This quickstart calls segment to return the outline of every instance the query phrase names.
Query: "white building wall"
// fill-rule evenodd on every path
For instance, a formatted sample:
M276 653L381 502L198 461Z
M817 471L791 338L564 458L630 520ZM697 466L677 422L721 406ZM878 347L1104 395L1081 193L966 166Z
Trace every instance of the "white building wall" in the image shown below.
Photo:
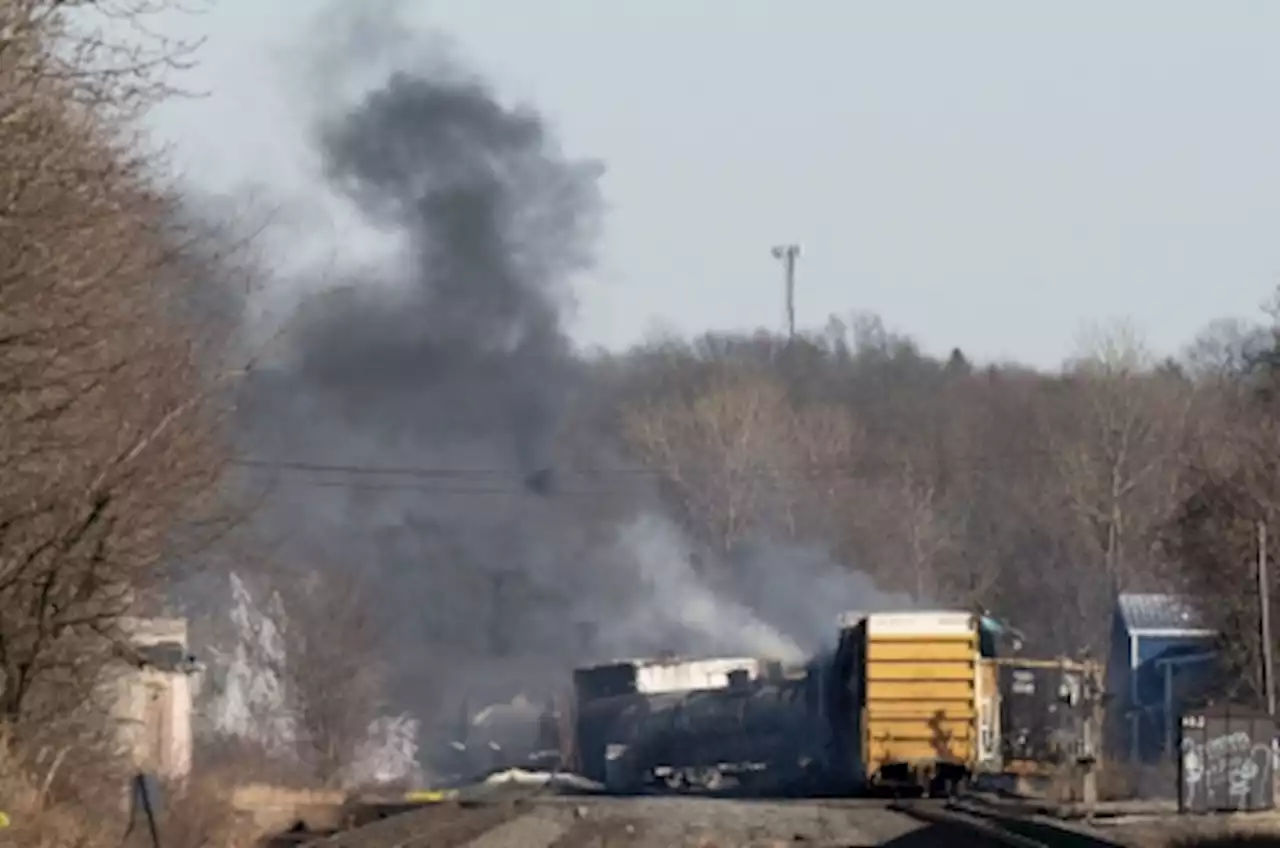
M112 688L115 693L114 713L118 724L118 739L124 752L138 771L150 772L171 780L181 780L191 772L193 751L193 690L191 678L184 671L142 667L124 667L113 673ZM187 647L187 625L184 619L132 619L125 624L135 646L144 647L173 641Z

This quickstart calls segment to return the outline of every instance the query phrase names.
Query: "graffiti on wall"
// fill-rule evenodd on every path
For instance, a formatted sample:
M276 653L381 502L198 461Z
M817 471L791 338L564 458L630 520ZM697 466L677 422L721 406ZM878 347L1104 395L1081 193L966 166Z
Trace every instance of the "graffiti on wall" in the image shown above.
M1257 741L1246 731L1237 731L1232 733L1202 737L1184 736L1181 746L1183 795L1185 807L1208 809L1249 809L1255 806L1255 799L1265 797L1271 790L1274 771L1272 741Z

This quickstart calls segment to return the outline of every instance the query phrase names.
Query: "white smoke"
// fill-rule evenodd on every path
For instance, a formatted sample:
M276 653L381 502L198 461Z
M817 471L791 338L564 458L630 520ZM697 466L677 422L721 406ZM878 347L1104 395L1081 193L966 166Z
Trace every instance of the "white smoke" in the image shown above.
M696 547L672 519L650 509L617 526L613 555L602 560L635 578L625 597L616 602L613 615L600 615L599 647L615 659L672 650L706 656L752 656L796 663L832 646L841 613L918 610L916 598L881 591L868 576L834 560L820 545L777 544L766 538L746 543L724 558ZM693 564L698 550L710 566L700 574Z
M766 536L740 545L731 558L730 569L733 579L725 590L752 609L763 619L800 644L809 653L833 647L840 615L846 613L900 612L918 610L931 604L931 600L881 590L870 576L837 561L822 544L780 543Z
M643 513L620 527L617 545L632 562L641 581L642 597L632 599L626 616L605 635L608 642L639 643L652 640L649 634L670 633L678 641L703 645L708 653L742 653L752 656L773 658L789 662L803 660L804 652L796 641L763 621L746 606L719 595L701 580L691 564L692 545L671 520L653 513Z
M291 749L295 735L294 722L286 707L285 689L280 672L285 659L283 642L279 628L270 613L259 606L245 582L234 572L230 577L232 597L231 617L235 641L229 651L211 651L215 677L221 684L212 695L207 711L215 734L253 741L274 754ZM273 597L270 606L278 619L280 610L278 597Z
M406 714L376 718L370 725L368 738L358 747L355 759L348 768L344 781L349 788L380 783L408 783L421 786L422 774L418 761L419 748L418 744L419 722Z
M230 615L235 640L229 651L211 650L212 678L218 682L204 711L215 736L250 741L282 759L297 757L297 720L291 708L285 683L288 657L281 629L285 614L278 594L273 593L265 603L258 602L244 580L234 572L230 576L232 603ZM379 717L370 722L367 738L361 742L343 778L347 786L403 781L416 782L422 777L418 764L418 721L407 714Z

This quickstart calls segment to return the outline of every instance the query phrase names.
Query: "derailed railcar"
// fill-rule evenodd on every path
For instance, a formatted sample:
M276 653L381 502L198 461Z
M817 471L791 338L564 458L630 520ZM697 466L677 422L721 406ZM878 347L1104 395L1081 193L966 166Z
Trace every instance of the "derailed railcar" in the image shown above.
M567 767L591 779L602 782L606 779L605 767L609 746L620 744L621 738L634 738L637 721L676 702L686 693L726 689L733 681L754 681L763 674L769 662L757 658L739 658L626 660L575 670L574 691L565 725L569 731L562 739L562 756Z
M800 779L811 766L819 762L825 747L825 724L822 720L816 678L805 671L789 676L776 670L763 679L751 680L739 674L724 687L656 696L634 703L618 716L606 755L606 783L620 789L633 789L658 780L670 789L718 789L729 779L739 786L759 786L762 780L779 789Z
M833 778L854 791L883 787L950 791L980 772L999 770L999 690L994 668L984 661L979 617L961 612L874 613L843 622L838 648L829 669L824 706L832 733L827 765Z
M994 666L984 662L979 617L958 612L911 612L852 616L842 621L837 648L788 673L775 663L734 660L685 661L681 685L643 685L643 668L635 664L582 670L576 675L575 764L586 775L624 789L662 781L674 786L695 777L743 776L766 770L775 782L804 776L853 793L881 787L950 790L979 772L999 768L999 694Z

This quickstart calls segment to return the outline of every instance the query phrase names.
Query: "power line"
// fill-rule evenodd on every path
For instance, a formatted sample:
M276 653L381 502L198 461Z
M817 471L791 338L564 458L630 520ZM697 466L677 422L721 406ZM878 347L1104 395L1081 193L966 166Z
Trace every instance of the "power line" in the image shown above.
M369 491L400 491L440 494L528 494L527 475L515 467L453 467L382 466L243 458L231 461L232 465L255 473L270 474L283 485L313 488L338 488ZM720 478L725 483L763 482L778 490L793 485L847 480L911 469L913 464L890 457L865 457L854 460L777 469L768 467L728 468L721 464L682 464L668 467L618 466L599 467L567 466L555 469L555 494L605 494L638 491L635 487L613 485L622 478L640 483L679 482L681 477ZM962 474L988 470L1017 461L1054 455L1058 452L1043 447L1023 451L950 458L940 463L942 472Z
M311 472L325 472L349 474L406 476L418 478L472 478L480 476L519 476L519 471L514 468L490 467L486 468L476 467L469 468L459 467L372 466L353 464L331 464L300 461L274 460L251 458L240 458L232 461L233 465L253 469Z
M883 456L783 467L770 467L764 464L736 468L720 463L682 463L666 466L598 466L566 465L551 469L557 476L598 477L656 477L695 473L731 476L736 479L756 477L808 479L849 476L864 472L909 469L921 470L936 463L913 462ZM329 473L355 476L396 477L434 480L523 479L528 473L514 466L466 467L386 466L240 458L231 460L231 465L252 470L300 473ZM936 464L950 471L988 469L1001 462L1057 455L1058 451L1046 448L1033 448L1022 451L1012 451L966 457L952 457Z
M425 494L459 495L523 495L529 493L527 488L515 485L505 486L447 486L408 482L391 482L353 479L337 480L311 479L299 476L295 476L272 481L287 487L294 487L312 489L338 489L354 491L383 492L409 492Z

